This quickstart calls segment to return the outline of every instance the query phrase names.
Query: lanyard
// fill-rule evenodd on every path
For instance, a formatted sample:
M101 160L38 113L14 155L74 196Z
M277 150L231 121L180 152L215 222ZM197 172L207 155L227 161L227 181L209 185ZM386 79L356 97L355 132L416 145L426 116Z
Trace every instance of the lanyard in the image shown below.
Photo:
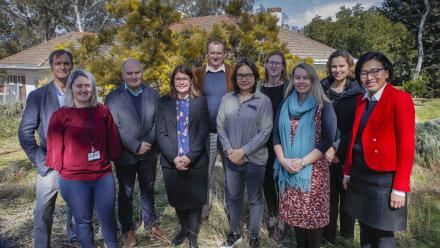
M88 137L89 135L90 144L92 152L94 152L94 141L93 137L94 119L94 109L95 108L91 107L88 112L88 119L84 120L82 117L83 126L87 129Z

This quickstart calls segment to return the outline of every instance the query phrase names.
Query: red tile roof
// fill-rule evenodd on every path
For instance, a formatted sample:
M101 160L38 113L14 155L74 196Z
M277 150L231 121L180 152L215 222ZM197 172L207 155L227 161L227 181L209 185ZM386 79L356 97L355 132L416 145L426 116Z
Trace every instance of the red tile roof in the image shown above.
M57 47L61 45L68 45L71 41L71 43L74 48L78 48L80 45L79 40L86 35L95 35L95 33L83 32L70 32L59 36L48 41L27 49L0 60L0 65L20 65L25 66L36 69L41 68L48 68L48 55Z

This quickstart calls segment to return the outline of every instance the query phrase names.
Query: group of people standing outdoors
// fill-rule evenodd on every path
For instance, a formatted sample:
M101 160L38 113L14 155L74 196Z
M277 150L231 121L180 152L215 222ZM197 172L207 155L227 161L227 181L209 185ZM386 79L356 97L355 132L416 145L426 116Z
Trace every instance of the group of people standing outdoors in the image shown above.
M230 230L219 247L234 247L243 240L242 224L243 202L246 194L249 211L249 247L260 247L260 229L264 222L274 242L281 242L287 227L293 227L298 247L317 248L324 242L335 243L338 215L341 236L353 240L355 219L359 221L361 247L396 247L394 231L406 230L407 195L414 153L414 106L410 95L392 87L393 66L381 52L367 52L355 64L349 52L336 50L327 62L328 77L320 81L314 68L306 63L297 64L291 72L287 72L285 55L277 50L269 54L264 65L264 76L261 80L256 64L245 57L231 66L225 64L225 44L219 40L210 40L207 45L207 65L194 69L186 65L177 66L170 75L170 92L162 97L151 87L142 83L143 71L140 61L130 58L122 64L122 85L107 96L104 104L99 103L95 79L89 72L79 69L73 70L72 54L65 50L56 50L49 55L49 61L54 77L53 81L29 94L19 130L20 143L31 161L38 169L34 218L34 247L50 247L51 225L58 190L68 205L67 236L69 240L77 240L83 248L95 247L92 221L95 210L107 248L118 247L115 208L116 192L112 169L113 160L118 184L118 218L124 246L136 246L135 225L133 218L133 194L136 177L139 183L140 206L144 228L155 238L166 238L166 234L161 230L155 208L154 188L158 153L169 204L174 207L181 227L170 243L177 247L187 239L190 247L198 247L197 237L203 219L208 219L212 198L213 169L219 152L224 173L224 202ZM35 130L39 135L39 144L35 138Z

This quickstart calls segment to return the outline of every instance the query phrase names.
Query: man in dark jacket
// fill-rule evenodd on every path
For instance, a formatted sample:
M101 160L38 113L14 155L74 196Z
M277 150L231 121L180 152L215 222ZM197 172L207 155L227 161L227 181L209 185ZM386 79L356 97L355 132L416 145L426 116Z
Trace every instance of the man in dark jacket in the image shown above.
M59 108L65 105L64 101L66 89L67 80L73 67L72 54L65 50L55 50L49 56L49 63L54 79L46 85L30 93L26 101L26 105L18 131L19 139L21 145L26 154L38 171L36 186L36 205L34 211L34 247L50 248L50 241L53 218L53 214L59 188L58 183L59 173L46 166L45 162L46 158L46 139L48 126L51 115ZM74 224L72 216L69 208L66 229L68 241L72 241L76 239ZM37 131L39 136L39 143L38 145L35 136L35 131Z
M119 132L123 148L121 156L115 162L116 174L119 184L118 207L118 217L121 225L124 242L128 248L136 245L135 230L135 226L133 222L133 194L136 176L137 173L139 183L140 193L140 206L145 229L149 231L151 235L160 238L164 238L164 233L158 226L155 208L154 187L156 176L157 153L154 148L154 144L156 140L154 122L159 96L157 91L150 87L142 84L143 71L140 62L132 58L125 61L122 66L122 77L125 82L124 84L109 94L106 100L106 104L111 112Z

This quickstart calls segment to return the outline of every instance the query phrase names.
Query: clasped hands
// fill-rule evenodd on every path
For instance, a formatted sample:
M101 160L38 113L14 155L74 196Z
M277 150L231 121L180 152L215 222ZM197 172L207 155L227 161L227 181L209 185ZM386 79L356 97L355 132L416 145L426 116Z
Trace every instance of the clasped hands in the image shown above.
M281 164L284 168L284 169L290 173L298 173L302 168L302 160L301 158L297 158L287 159L285 158L282 162L281 160Z
M231 148L227 150L227 156L230 161L235 164L239 165L243 165L245 162L243 158L244 158L245 154L244 150L242 148L238 149L233 149Z
M339 158L337 157L335 153L336 153L336 150L332 145L327 151L325 154L327 160L331 163L336 164L340 162Z
M189 169L189 165L191 162L191 161L188 157L184 155L185 156L176 157L173 161L177 170L181 171L185 171Z
M141 142L141 148L140 146L138 153L137 151L137 155L143 155L149 151L151 150L151 144L146 142Z

